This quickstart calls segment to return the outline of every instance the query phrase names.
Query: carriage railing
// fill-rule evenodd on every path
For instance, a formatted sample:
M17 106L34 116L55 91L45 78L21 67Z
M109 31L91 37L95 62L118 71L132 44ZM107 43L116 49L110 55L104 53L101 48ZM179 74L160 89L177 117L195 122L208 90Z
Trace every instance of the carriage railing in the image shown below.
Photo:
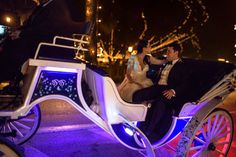
M211 90L207 92L207 93L202 96L198 102L199 103L201 103L208 100L208 101L218 96L222 96L221 97L226 95L236 88L236 70L235 70L226 76L224 78L211 88Z
M90 51L86 48L84 48L82 44L80 44L77 46L71 46L60 44L56 44L58 38L59 39L60 39L68 41L72 41L81 43L85 44L89 44L89 41L85 41L84 38L84 36L80 37L83 39L78 40L80 39L75 39L64 37L59 36L55 36L53 40L53 43L51 43L41 42L38 46L35 53L34 59L37 59L41 48L43 46L47 46L56 47L70 49L80 51ZM87 36L86 34L85 36Z
M71 38L59 36L55 36L53 40L53 44L56 44L58 40L58 39L63 40L71 41L75 42L80 43L79 46L81 46L81 44L89 44L88 37L89 39L89 35L81 34L75 34L81 37L79 38L81 39Z

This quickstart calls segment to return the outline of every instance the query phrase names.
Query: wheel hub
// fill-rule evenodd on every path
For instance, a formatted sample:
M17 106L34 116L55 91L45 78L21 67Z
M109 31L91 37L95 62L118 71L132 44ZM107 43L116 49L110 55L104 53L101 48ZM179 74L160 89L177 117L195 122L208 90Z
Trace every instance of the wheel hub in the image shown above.
M212 143L211 142L208 146L208 150L211 151L215 151L216 148L214 144Z

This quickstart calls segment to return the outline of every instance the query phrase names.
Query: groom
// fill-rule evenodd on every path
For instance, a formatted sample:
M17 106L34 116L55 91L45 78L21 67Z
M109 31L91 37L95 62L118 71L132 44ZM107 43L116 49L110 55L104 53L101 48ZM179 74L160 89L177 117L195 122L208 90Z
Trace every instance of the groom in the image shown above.
M147 126L144 131L148 137L153 132L156 126L161 119L164 115L166 110L169 108L172 110L179 111L181 108L186 98L185 96L188 86L187 87L188 77L188 72L186 64L182 61L180 57L181 53L181 49L180 45L176 43L172 43L167 47L166 58L167 62L163 66L157 79L157 83L152 86L136 91L133 95L133 103L141 103L147 101L152 101L152 107L150 108L151 112L149 110L148 114L151 113L151 115L146 115L148 116L145 122Z

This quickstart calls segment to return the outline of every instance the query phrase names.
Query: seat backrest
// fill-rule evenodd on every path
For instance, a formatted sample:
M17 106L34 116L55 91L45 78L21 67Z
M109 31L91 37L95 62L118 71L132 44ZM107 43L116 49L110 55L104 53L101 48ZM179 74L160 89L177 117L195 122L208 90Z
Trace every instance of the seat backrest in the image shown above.
M219 62L202 60L186 59L184 59L184 60L188 66L188 67L191 72L190 71L190 76L189 85L191 89L191 92L187 93L189 97L189 101L191 101L195 102L198 100L207 92L217 83L226 75L233 71L234 68L235 70L235 66L231 64Z
M188 85L188 92L186 92L184 96L184 100L181 99L181 102L176 102L175 106L179 106L174 110L174 116L178 116L180 112L182 112L184 108L184 104L188 103L189 102L198 102L204 94L205 94L215 85L227 75L235 69L235 65L226 63L213 61L200 60L194 59L184 58L183 60L186 64L187 67L189 71L189 78L188 82L186 82Z

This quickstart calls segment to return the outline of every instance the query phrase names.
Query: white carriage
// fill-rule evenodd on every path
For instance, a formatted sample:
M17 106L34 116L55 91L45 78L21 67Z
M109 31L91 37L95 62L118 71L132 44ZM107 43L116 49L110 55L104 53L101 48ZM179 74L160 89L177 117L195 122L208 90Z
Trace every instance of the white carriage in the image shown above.
M202 91L195 91L195 101L186 102L180 110L174 114L171 111L168 116L171 118L167 125L160 124L159 128L163 131L161 137L157 139L148 139L142 131L138 127L137 122L145 120L149 107L145 104L133 104L123 101L120 97L115 83L104 71L97 67L88 63L78 60L68 60L55 57L43 57L42 47L55 47L64 49L88 51L83 45L89 44L85 37L87 35L81 35L81 39L73 39L56 36L52 43L40 43L37 50L34 58L27 61L22 68L25 76L21 90L21 94L9 95L0 94L0 105L8 105L14 102L16 107L9 110L1 108L0 115L0 132L5 133L16 131L16 136L9 138L17 144L21 144L25 142L33 136L39 127L41 115L39 105L43 101L51 99L60 99L66 101L97 125L116 138L121 143L127 147L136 150L145 155L150 157L155 155L154 150L167 144L181 134L176 150L176 156L182 157L185 156L202 156L212 154L215 156L226 156L229 150L233 137L233 121L231 116L228 111L219 108L219 105L234 89L236 85L236 71L234 66L224 64L220 70L219 69L217 74L212 77L218 77L213 80L209 78L208 86ZM77 47L58 44L58 40L63 40L77 42ZM190 64L197 66L202 65L201 61L187 60ZM91 109L91 105L95 105L100 108L98 114ZM195 83L193 79L193 85L205 86L204 82ZM193 74L197 78L203 71L201 70ZM204 95L200 94L207 90ZM213 63L210 65L214 66L217 64ZM210 72L205 69L206 73Z

